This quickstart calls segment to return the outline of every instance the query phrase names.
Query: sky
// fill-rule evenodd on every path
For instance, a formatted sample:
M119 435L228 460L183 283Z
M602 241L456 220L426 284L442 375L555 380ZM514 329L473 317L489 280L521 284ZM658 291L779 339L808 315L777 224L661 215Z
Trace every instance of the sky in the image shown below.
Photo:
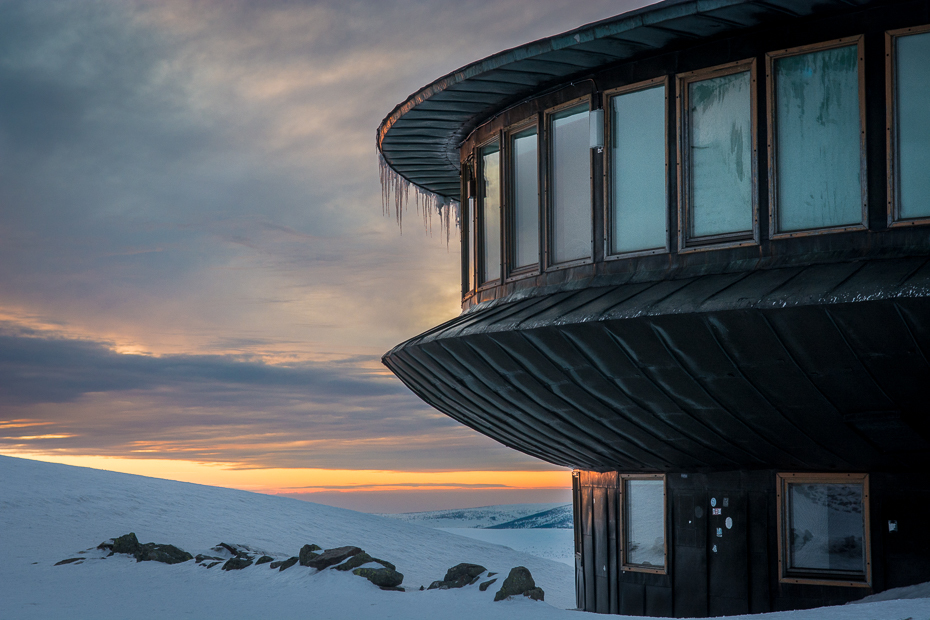
M570 473L497 444L424 405L380 364L381 355L397 344L460 313L459 246L454 234L448 247L434 216L431 234L411 210L401 234L393 218L382 214L374 130L395 105L424 84L483 56L647 4L641 0L277 1L232 1L0 0L0 454L274 493L371 512L398 512L506 503L570 501Z

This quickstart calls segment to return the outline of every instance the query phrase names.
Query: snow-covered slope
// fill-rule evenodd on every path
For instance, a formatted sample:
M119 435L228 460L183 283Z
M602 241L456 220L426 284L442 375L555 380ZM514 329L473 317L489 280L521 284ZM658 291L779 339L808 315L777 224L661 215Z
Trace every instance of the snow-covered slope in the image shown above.
M549 529L553 528L562 529L573 529L573 514L572 505L569 504L546 510L499 524L490 526L486 529Z
M473 508L406 513L381 515L386 517L435 528L487 528L545 512L564 505L559 503L533 503L524 504L501 505Z
M0 619L55 619L272 618L400 618L414 620L476 617L515 620L544 619L579 620L579 614L550 605L573 605L573 571L569 566L414 524L285 498L25 460L0 456ZM384 592L360 577L332 570L315 571L297 565L281 573L262 565L231 572L204 568L191 561L173 565L136 561L123 555L59 566L55 562L73 557L107 539L133 531L142 542L171 543L195 554L209 552L216 543L244 544L280 559L294 555L305 542L327 547L355 544L376 556L395 563L404 576L408 592ZM479 563L504 575L512 566L526 565L546 592L546 604L522 598L495 603L492 599L499 582L483 593L475 585L457 590L412 590L442 577L447 568L461 562ZM909 599L767 615L764 620L894 620L930 617L930 599Z

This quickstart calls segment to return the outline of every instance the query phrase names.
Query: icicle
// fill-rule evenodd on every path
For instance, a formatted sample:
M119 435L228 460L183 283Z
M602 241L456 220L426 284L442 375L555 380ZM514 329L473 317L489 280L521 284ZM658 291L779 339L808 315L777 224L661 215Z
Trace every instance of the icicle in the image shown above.
M403 228L403 213L409 205L411 187L414 193L414 204L418 215L422 214L425 234L432 236L432 215L434 211L439 214L441 230L445 233L447 249L451 241L452 213L454 209L455 228L461 229L461 210L459 201L447 199L411 183L393 169L379 151L379 173L381 186L382 216L389 216L393 207L393 214L402 234Z

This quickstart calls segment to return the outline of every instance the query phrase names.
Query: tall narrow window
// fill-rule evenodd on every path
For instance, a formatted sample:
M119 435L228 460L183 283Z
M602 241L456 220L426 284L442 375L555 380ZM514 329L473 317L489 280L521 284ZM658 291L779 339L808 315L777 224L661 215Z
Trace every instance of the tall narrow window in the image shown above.
M754 236L755 185L754 162L754 101L755 63L750 60L679 76L682 96L682 158L682 197L683 201L682 248L711 244L745 242Z
M665 105L666 89L663 78L660 84L634 90L627 89L609 97L610 125L609 148L609 255L654 250L664 250L667 246L666 127Z
M549 263L554 265L590 258L592 250L593 212L591 199L588 104L583 104L552 114L550 122L550 162Z
M478 182L480 204L479 208L480 232L479 242L481 262L480 261L481 285L500 279L501 270L501 196L500 173L500 151L499 144L495 142L480 149L480 166Z
M622 502L622 538L623 566L624 570L636 570L646 572L666 572L665 513L665 484L664 477L660 475L623 475Z
M782 581L795 582L837 580L847 585L867 585L870 578L870 557L868 541L868 475L862 474L778 474L780 562Z
M860 66L861 48L853 38L820 46L812 52L809 47L768 54L770 105L769 115L773 138L769 154L773 172L772 194L773 234L804 231L857 228L865 225L863 160L864 144L860 90Z
M468 203L466 216L467 252L467 265L468 291L474 291L476 287L476 264L477 228L475 200L474 196L470 196Z
M511 271L528 270L539 265L539 195L538 172L538 148L537 129L533 127L512 135L510 139L512 163L512 217L510 245L511 249Z
M930 104L930 26L889 33L889 50L892 60L889 72L892 86L891 95L893 119L889 126L893 134L889 150L893 154L892 165L893 172L891 194L893 198L892 221L912 223L917 220L930 218Z

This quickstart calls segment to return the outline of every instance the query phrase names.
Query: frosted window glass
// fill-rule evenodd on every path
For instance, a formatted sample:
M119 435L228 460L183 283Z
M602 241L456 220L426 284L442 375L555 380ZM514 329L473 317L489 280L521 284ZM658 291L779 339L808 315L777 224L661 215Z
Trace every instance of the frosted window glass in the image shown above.
M863 514L863 487L859 484L790 484L788 502L788 568L802 570L806 569L842 571L865 573L864 521Z
M665 566L664 480L627 480L624 486L625 504L624 522L626 553L626 563L659 567Z
M860 182L860 120L858 78L858 51L856 45L777 59L774 63L775 97L777 210L777 231L793 231L856 224L862 222L862 200Z
M481 196L481 242L483 263L482 276L482 284L499 278L501 269L501 257L500 253L501 235L500 166L500 148L495 144L481 149L481 177L479 181Z
M588 107L584 105L556 114L551 122L551 255L553 264L591 257L593 215L591 199Z
M693 82L688 85L690 121L689 125L691 213L690 232L693 237L752 231L752 175L751 76L749 71L724 76Z
M538 149L537 132L534 128L515 135L512 140L514 185L513 192L514 201L513 214L513 237L512 241L514 268L526 267L539 264L539 200L538 177Z
M898 216L902 219L930 217L930 32L896 39L896 91L895 95L897 130L897 186Z
M665 147L665 87L661 86L617 96L611 99L611 207L612 213L611 254L661 248L666 246L667 210L666 206Z

